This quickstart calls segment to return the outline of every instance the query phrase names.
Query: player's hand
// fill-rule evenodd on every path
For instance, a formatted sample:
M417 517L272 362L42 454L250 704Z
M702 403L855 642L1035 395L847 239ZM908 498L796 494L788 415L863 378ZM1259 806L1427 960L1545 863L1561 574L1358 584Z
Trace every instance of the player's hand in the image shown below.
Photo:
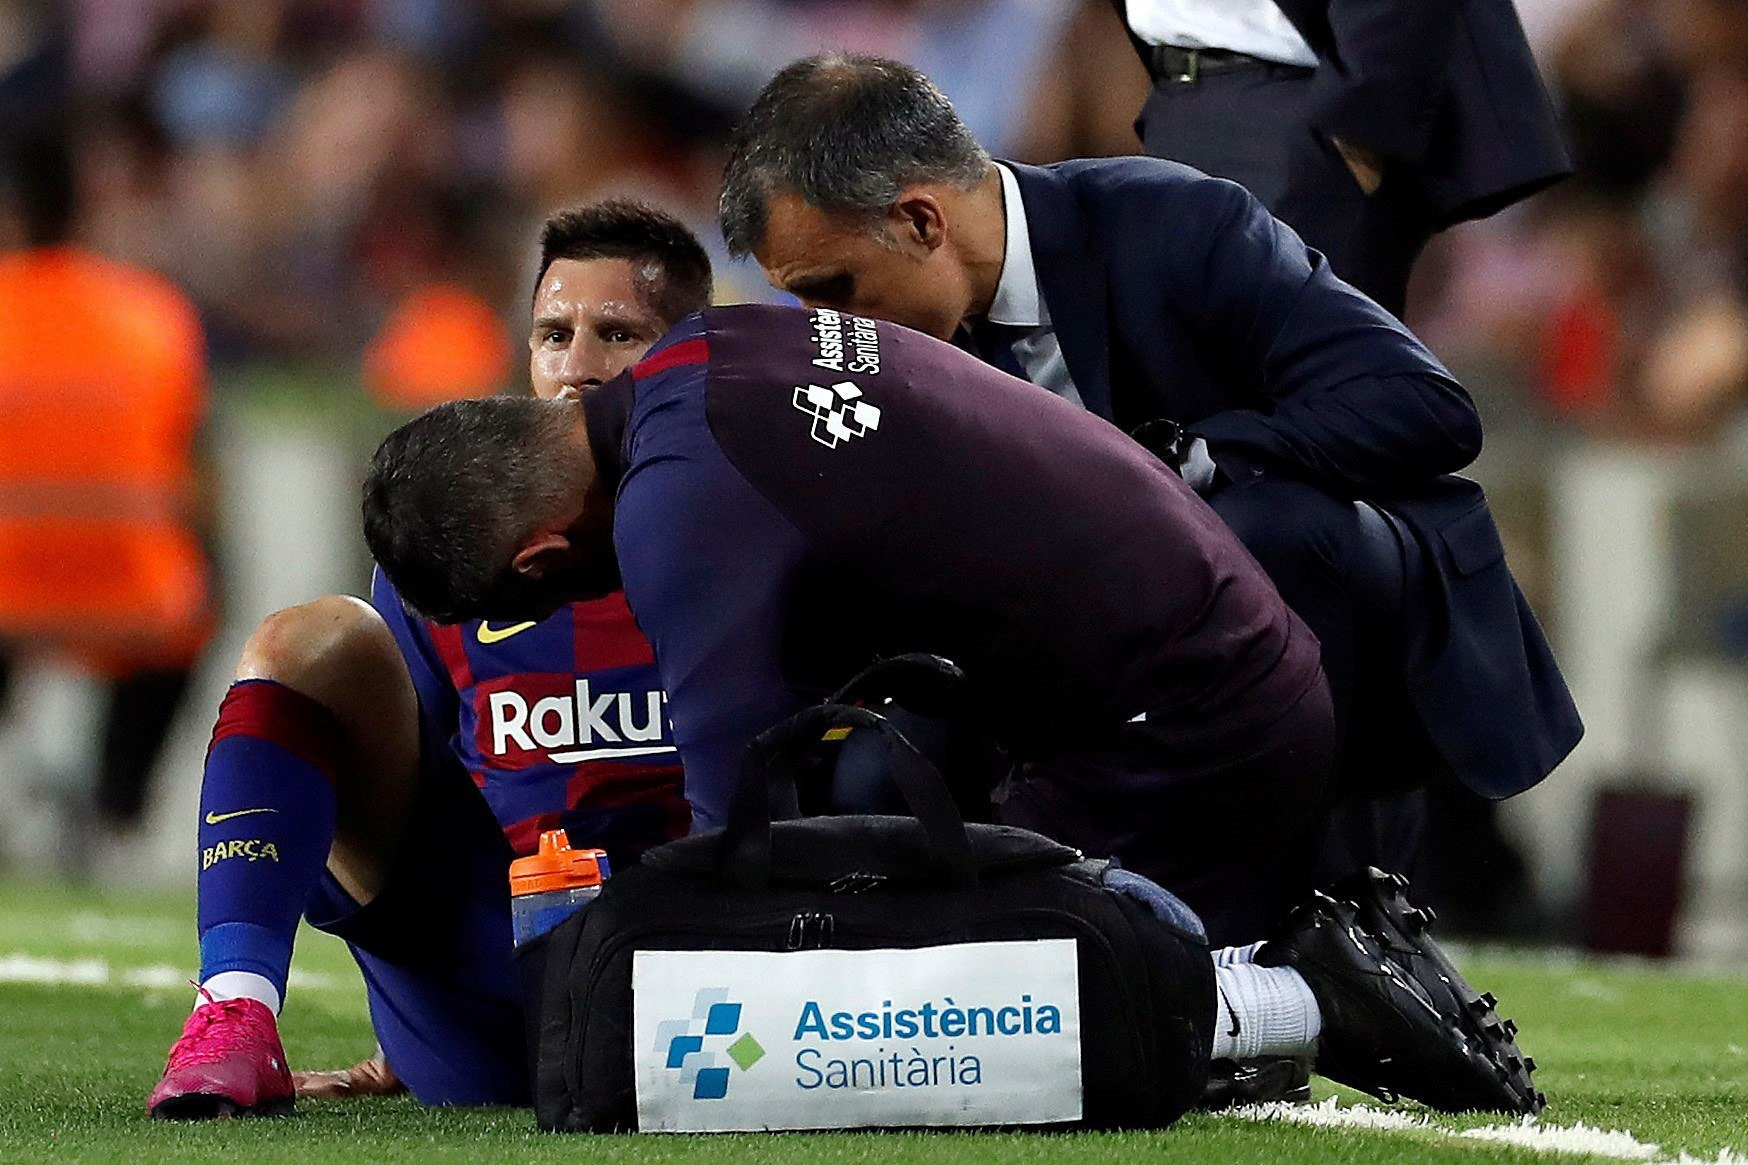
M293 1081L296 1097L300 1099L346 1099L364 1097L395 1096L408 1091L389 1066L379 1046L373 1055L347 1069L324 1071L293 1072Z
M1381 185L1383 174L1383 161L1380 155L1370 147L1345 141L1331 136L1330 141L1341 156L1363 193L1369 196L1375 193Z

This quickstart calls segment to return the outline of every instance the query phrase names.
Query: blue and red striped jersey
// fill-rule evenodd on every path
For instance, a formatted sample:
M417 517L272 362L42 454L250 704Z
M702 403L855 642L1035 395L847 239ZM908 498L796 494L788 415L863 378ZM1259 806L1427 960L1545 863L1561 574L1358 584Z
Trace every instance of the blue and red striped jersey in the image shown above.
M541 831L563 826L574 846L598 846L623 859L688 830L690 817L683 793L680 764L651 647L635 623L622 593L565 607L541 622L502 624L474 621L448 627L411 616L380 570L373 579L372 600L396 638L418 691L428 741L440 739L471 775L517 853L533 853Z

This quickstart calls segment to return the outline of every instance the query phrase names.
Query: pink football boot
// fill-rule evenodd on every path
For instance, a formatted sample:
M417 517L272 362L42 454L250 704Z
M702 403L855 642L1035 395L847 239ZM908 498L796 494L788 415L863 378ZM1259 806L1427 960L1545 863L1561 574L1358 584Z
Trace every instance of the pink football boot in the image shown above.
M281 1115L292 1111L293 1085L272 1010L252 998L212 1001L210 996L192 1012L178 1041L170 1049L164 1075L149 1097L148 1106L154 1119L195 1120L244 1115Z

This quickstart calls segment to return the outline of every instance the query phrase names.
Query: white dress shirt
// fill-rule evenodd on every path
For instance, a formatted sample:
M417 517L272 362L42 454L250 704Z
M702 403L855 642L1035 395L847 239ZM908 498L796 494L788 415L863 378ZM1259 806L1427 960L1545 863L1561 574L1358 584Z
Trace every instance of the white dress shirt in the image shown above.
M1031 382L1077 405L1085 405L1066 365L1037 276L1026 219L1016 178L1006 166L996 163L1002 184L1006 237L1003 265L997 288L986 317L992 323L1030 329L1013 343L1013 354Z
M1306 67L1317 67L1317 56L1273 0L1126 0L1128 25L1138 38L1149 44L1162 44L1187 49L1210 48L1227 50L1270 61Z

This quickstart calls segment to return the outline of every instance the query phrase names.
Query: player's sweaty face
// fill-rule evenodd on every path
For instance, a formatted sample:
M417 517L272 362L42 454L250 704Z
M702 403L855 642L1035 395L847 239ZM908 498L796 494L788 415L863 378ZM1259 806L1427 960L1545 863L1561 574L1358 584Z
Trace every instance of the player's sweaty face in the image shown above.
M810 307L826 307L897 323L945 339L951 337L968 307L962 276L945 252L920 246L905 235L903 224L889 218L870 223L853 217L819 211L790 193L771 199L764 241L756 256L772 285L795 295Z
M535 397L551 400L566 388L581 391L604 382L635 363L668 328L657 312L645 303L653 282L661 278L659 271L623 258L569 259L554 259L536 290L530 336L530 379Z

